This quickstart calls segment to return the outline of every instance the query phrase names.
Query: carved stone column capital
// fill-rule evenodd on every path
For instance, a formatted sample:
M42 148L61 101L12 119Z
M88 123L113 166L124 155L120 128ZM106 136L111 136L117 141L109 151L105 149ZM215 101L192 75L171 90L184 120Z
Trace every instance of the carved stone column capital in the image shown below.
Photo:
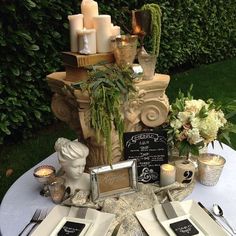
M70 127L76 131L78 135L89 148L90 153L87 159L87 166L94 166L108 164L108 161L106 153L106 148L103 142L97 143L95 131L91 126L90 107L90 99L88 93L73 89L70 82L65 80L66 76L65 72L59 72L57 73L53 73L47 76L49 86L54 93L51 106L53 112L57 118L67 123ZM122 106L121 110L124 114L125 132L138 131L148 128L153 128L160 125L165 122L169 111L169 102L167 97L165 91L169 83L170 78L168 75L156 74L152 80L147 80L136 83L135 86L137 91L136 95ZM112 152L113 162L118 162L121 158L121 151L120 142L117 134L113 128L112 133Z

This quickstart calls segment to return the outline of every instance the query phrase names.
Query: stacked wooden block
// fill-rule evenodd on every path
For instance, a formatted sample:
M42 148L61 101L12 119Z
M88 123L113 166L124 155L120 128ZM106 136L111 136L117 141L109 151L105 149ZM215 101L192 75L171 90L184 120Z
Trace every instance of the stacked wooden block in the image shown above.
M66 76L65 80L68 81L74 82L82 80L86 80L88 77L87 72L87 68L90 66L106 64L110 63L114 63L115 61L113 53L102 53L90 55L83 55L78 53L68 52L63 52L62 55L62 60L65 67L66 72Z

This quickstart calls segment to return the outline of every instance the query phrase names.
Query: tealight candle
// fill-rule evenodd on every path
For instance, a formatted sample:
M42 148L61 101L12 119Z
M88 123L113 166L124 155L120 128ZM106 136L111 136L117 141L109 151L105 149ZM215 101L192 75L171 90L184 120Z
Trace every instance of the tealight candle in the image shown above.
M78 52L78 46L77 31L83 29L83 15L81 14L78 14L74 15L70 15L68 16L70 28L70 44L71 52Z
M48 168L42 168L38 170L35 172L35 175L40 176L45 176L49 175L53 173L53 170Z
M84 27L88 29L94 28L93 17L98 16L98 5L96 1L92 0L83 0L81 4L81 12L84 16Z
M47 185L47 184L49 180L50 179L55 176L55 173L56 171L54 167L49 165L43 165L41 166L40 166L35 169L34 170L33 174L35 178L36 178L38 182L44 184L44 186L42 190L41 189L40 194L44 196L48 196L49 192Z
M94 27L96 30L97 53L103 53L110 52L112 51L111 46L111 38L112 34L111 29L111 16L109 15L98 15L100 16L93 17L94 21Z
M34 174L35 177L45 177L51 175L55 172L55 169L51 166L46 165L44 166L39 166L39 167L35 169Z
M166 186L171 184L175 182L175 175L176 171L175 166L168 164L162 164L160 167L160 186Z
M84 54L95 54L96 52L96 30L94 29L84 29L82 30L78 30L79 46L79 53Z

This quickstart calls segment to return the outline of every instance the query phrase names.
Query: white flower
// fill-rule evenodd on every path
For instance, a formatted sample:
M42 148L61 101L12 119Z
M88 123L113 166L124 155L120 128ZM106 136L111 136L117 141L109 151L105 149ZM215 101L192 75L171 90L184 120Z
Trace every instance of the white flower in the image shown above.
M184 124L189 123L189 119L190 119L195 115L191 112L183 111L185 112L179 112L178 117L178 118L182 124Z
M214 110L209 111L208 116L200 121L198 125L200 132L201 136L205 139L206 143L208 143L215 140L217 137L217 133L218 135L219 128L223 127L226 122L226 121L223 115L222 117L222 112L217 112L213 109Z
M202 137L201 139L199 131L197 128L192 128L194 129L189 129L187 133L188 135L188 140L190 144L196 144L202 141Z
M179 119L174 119L176 120L172 120L170 123L170 126L175 129L180 129L182 126L182 124Z
M197 100L186 100L185 103L185 111L188 111L194 113L199 113L199 112L202 108L202 107L207 105L203 100L199 99Z
M191 119L190 122L193 128L199 128L200 122L201 124L201 119L199 117L195 117Z
M224 112L223 114L222 110L220 110L216 113L218 114L218 118L221 122L223 127L227 122L227 121L224 116Z

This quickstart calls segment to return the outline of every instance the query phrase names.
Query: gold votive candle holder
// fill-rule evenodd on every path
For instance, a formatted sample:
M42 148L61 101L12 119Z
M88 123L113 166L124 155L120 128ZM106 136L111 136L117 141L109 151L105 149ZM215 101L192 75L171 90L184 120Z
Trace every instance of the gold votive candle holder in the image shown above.
M132 66L133 63L137 52L137 43L138 37L135 35L121 35L112 39L112 46L116 63L119 67Z
M202 155L201 153L198 159L198 178L201 184L208 186L213 186L217 184L219 180L221 174L226 161L223 157L217 154L207 153L203 153Z

